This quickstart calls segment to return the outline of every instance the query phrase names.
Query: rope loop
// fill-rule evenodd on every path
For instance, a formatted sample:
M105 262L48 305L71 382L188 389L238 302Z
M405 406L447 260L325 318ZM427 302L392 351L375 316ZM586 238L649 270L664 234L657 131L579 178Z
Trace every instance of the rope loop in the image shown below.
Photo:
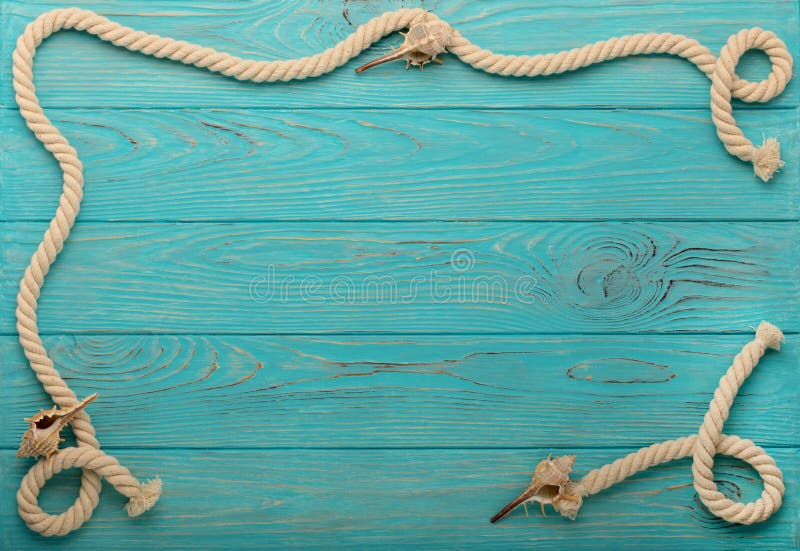
M783 335L777 327L763 321L757 330L755 339L747 344L735 358L732 365L721 379L698 433L694 448L692 469L695 489L704 504L717 516L730 522L749 524L766 520L780 507L785 489L781 473L772 457L751 441L721 434L722 428L730 413L730 409L742 383L750 374L768 348L778 350L783 340ZM750 464L760 475L764 484L764 489L760 498L747 504L732 501L719 491L713 477L714 456L717 452L736 457Z
M704 46L694 39L669 33L636 34L617 37L561 52L535 55L502 55L477 47L455 30L448 49L469 65L486 72L515 77L530 77L563 73L598 63L634 55L665 54L681 56L694 64L711 79L711 101L712 119L719 138L728 152L742 160L753 164L755 175L766 183L784 164L780 157L780 144L775 138L766 138L758 148L740 130L732 114L731 97L746 102L766 102L781 94L792 77L793 59L784 42L771 32L756 27L742 30L730 37L717 58ZM771 70L767 78L758 82L751 82L738 76L734 70L742 55L749 50L761 50L770 58Z
M63 185L58 207L20 282L16 313L20 344L33 371L55 403L66 408L76 404L76 397L55 367L39 336L37 308L46 275L63 247L78 214L83 194L83 166L75 150L45 114L33 84L33 61L37 48L52 34L66 28L86 32L116 46L158 58L169 59L234 78L258 83L295 80L319 76L336 69L388 34L400 29L443 22L424 9L400 9L372 18L339 43L315 55L296 59L271 61L244 59L202 46L129 28L88 10L69 8L45 12L29 24L17 41L12 58L13 86L19 110L29 129L57 161L62 173ZM756 148L739 130L731 113L731 97L753 102L767 101L781 93L791 77L792 59L784 43L770 32L756 28L744 30L730 38L717 58L698 41L670 33L650 33L616 37L567 51L529 56L500 55L472 44L457 31L447 25L445 47L464 62L486 72L518 77L556 74L631 55L662 54L678 55L694 64L712 80L711 95L712 119L728 152L753 165L756 174L766 182L782 165L779 143L772 137ZM161 492L159 479L141 485L117 460L101 451L89 416L83 411L71 421L79 446L64 449L34 465L23 479L18 495L19 513L31 529L46 535L62 535L81 526L91 515L98 502L102 477L131 499L127 509L133 517L153 505ZM739 441L729 441L720 431L728 410L722 407L738 388L729 380L721 391L721 404L712 403L711 414L698 436L697 451L691 438L675 441L676 449L653 448L650 459L695 451L696 485L710 508L739 522L759 519L778 506L782 491L767 460ZM767 485L763 501L741 506L724 501L709 478L714 453L725 450L747 456L761 471ZM55 516L44 513L36 502L40 490L52 475L72 466L84 469L78 498L66 512ZM769 56L773 68L768 78L755 83L739 78L734 71L739 59L747 49L761 49ZM611 480L622 473L606 467L588 475L576 489L592 494L604 480ZM751 347L741 366L771 345L765 340ZM431 40L428 32L408 32L413 37ZM412 43L408 54L432 53L421 46L416 52ZM637 457L623 467L629 469L642 464ZM733 373L740 378L743 367Z
M785 43L771 31L767 31L757 27L745 29L730 37L721 51L719 58L715 64L714 74L722 74L722 66L729 68L728 72L732 75L731 92L733 97L748 103L757 102L767 102L781 94L785 89L792 75L793 60ZM752 50L759 50L768 56L771 65L770 72L766 78L757 82L752 82L740 77L735 71L736 66L744 54Z
M762 144L757 147L745 137L732 115L731 96L746 102L767 102L782 93L791 77L793 60L785 44L770 31L757 28L744 29L729 38L714 66L712 75L711 100L712 119L717 129L717 134L728 152L746 162L752 162L756 176L766 182L784 165L780 157L780 144L775 138L765 138ZM771 70L767 78L759 82L751 82L741 78L735 72L738 63L744 53L750 50L761 50L770 58Z
M119 492L130 499L126 507L129 516L136 517L153 506L161 494L161 482L158 478L142 484L123 466L113 457L94 447L81 446L62 449L55 454L34 464L23 478L17 494L18 509L21 517L29 528L45 536L59 536L64 535L78 528L90 518L99 501L99 496L101 489L101 479L105 478ZM41 490L54 475L69 468L82 468L81 484L78 497L66 511L57 515L52 515L43 511L37 502Z
M687 457L692 457L693 485L702 502L716 516L732 523L751 524L764 521L780 508L785 490L782 474L773 458L750 440L721 433L739 389L768 348L778 350L783 340L783 333L771 323L761 322L754 339L745 345L719 383L698 434L659 443L638 450L609 464L589 472L579 481L570 483L566 492L575 499L564 501L559 510L560 514L574 519L582 504L584 497L595 494L637 473L656 465ZM749 464L757 471L763 482L763 490L759 498L749 503L735 502L720 492L713 478L714 456L718 454L735 457Z

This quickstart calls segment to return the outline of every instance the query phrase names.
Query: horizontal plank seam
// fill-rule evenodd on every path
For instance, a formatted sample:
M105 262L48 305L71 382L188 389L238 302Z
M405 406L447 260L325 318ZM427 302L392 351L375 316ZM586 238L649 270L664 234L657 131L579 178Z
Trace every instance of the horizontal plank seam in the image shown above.
M636 449L651 442L644 441L640 444L634 441L629 444L621 445L582 445L566 446L562 444L554 445L549 445L545 442L538 446L238 446L234 445L218 446L132 446L104 445L102 450L109 451L115 450L145 452L168 450L176 451L217 452L260 451L292 451L313 450L362 452L367 451L414 451L437 450L460 451L546 450L554 453L558 450L625 450ZM793 450L800 451L800 442L790 444L780 443L762 445L766 449ZM0 446L0 452L17 452L19 446ZM764 444L762 439L758 444Z
M406 337L433 336L459 336L490 337L500 336L545 337L549 338L560 337L590 337L594 338L628 336L667 336L671 337L690 336L729 336L748 335L752 334L752 330L744 329L740 331L724 331L720 332L704 331L678 330L669 332L663 331L630 331L608 332L482 332L384 332L380 331L324 332L209 332L202 333L188 332L132 332L107 330L97 331L55 332L40 331L41 335L50 337L67 336L80 336L85 337L94 336L125 337L158 336L205 337L228 336L255 337L263 336L286 337L341 337L356 336L360 337L379 336ZM17 337L17 332L0 331L0 337ZM781 331L786 335L793 335L800 334L800 330Z
M694 105L655 105L627 106L578 104L574 105L521 105L517 106L501 105L470 104L442 105L435 104L425 105L375 105L369 104L347 105L311 105L299 107L279 104L243 105L221 105L212 103L192 105L188 104L162 104L158 106L145 106L121 104L104 106L75 104L70 106L48 105L45 101L41 106L49 111L66 110L87 110L91 111L116 110L169 111L218 110L289 111L293 112L326 110L337 111L362 110L377 111L404 111L427 110L456 111L466 110L473 111L618 111L708 111L708 106ZM757 105L738 103L734 100L733 105L737 110L760 111L784 111L797 109L800 104L778 105ZM1 105L0 110L19 111L17 106Z
M777 218L773 219L757 218L707 218L703 219L693 218L630 218L618 217L616 218L542 218L530 219L460 218L456 219L440 218L400 219L337 219L290 218L286 219L121 219L81 219L81 225L134 225L138 224L145 225L167 224L178 225L211 225L296 224L312 223L344 225L349 224L363 224L367 223L380 224L458 223L481 224L583 224L613 222L664 223L674 222L700 224L707 223L741 223L790 224L800 222L800 218ZM32 223L30 224L49 223L50 219L25 218L15 219L0 219L0 221L18 224Z

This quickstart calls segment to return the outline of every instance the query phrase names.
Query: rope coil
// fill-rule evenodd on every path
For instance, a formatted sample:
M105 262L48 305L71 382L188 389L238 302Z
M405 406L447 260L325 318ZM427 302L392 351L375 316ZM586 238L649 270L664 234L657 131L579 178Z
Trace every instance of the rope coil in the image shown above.
M716 516L733 523L748 524L764 521L780 508L785 489L781 472L772 457L750 440L721 433L729 414L732 404L741 386L768 349L779 350L784 337L781 331L770 323L762 322L757 329L755 338L744 346L720 381L698 433L694 435L653 445L639 450L587 474L576 484L575 493L582 497L595 494L649 467L686 457L692 457L693 485L702 502ZM759 474L764 485L761 496L756 500L746 504L733 501L720 492L713 478L714 456L718 454L733 456L751 465Z
M697 434L648 446L588 473L579 481L568 480L575 455L541 461L527 489L490 520L495 523L517 507L531 501L539 501L544 512L544 503L550 503L562 515L574 521L583 503L583 498L600 492L639 472L660 464L686 457L692 457L693 485L702 502L716 516L733 523L748 524L764 521L780 508L785 489L781 472L772 457L752 441L721 433L739 389L769 348L778 350L784 339L782 332L770 323L762 322L756 331L755 338L744 346L720 381ZM760 474L764 487L761 497L747 504L733 501L720 492L713 478L714 457L718 454L733 456L749 464Z
M45 114L37 97L33 80L33 60L37 49L45 39L64 28L86 32L114 45L143 54L181 62L241 80L260 82L290 81L319 76L341 66L386 35L403 28L442 20L422 9L401 9L383 14L358 27L355 32L336 45L320 53L293 60L269 61L244 59L190 43L135 30L87 10L68 8L45 12L28 25L18 40L13 55L13 84L20 113L35 136L57 160L63 175L63 187L57 210L21 279L16 312L20 343L34 373L54 402L61 407L75 406L77 398L55 368L39 336L36 309L46 274L62 249L79 212L83 191L83 168L76 151ZM732 36L716 58L709 49L692 39L668 33L637 34L615 38L563 52L530 56L501 55L476 46L454 29L446 48L466 63L485 72L517 77L559 74L604 61L633 55L662 53L680 56L693 63L711 79L712 120L722 143L731 154L754 165L755 174L766 182L782 165L778 141L770 138L757 148L743 134L732 115L731 97L748 102L767 102L782 92L791 76L792 59L784 43L772 33L754 27ZM24 478L17 496L20 515L31 529L47 536L68 534L89 519L100 498L101 478L106 478L119 492L131 498L127 510L132 517L154 505L162 488L159 479L141 485L117 460L101 451L90 417L83 410L71 422L79 446L61 450L56 454L35 464ZM78 498L68 510L57 516L45 514L37 504L38 493L52 475L73 466L83 470ZM769 57L773 68L764 81L752 83L735 75L736 62L747 49L762 49ZM589 494L602 479L598 473L583 486ZM700 434L705 455L716 449L707 444L713 435ZM737 450L738 440L725 449ZM606 478L615 476L616 470L606 472ZM728 437L714 445L725 446ZM703 489L711 497L712 487Z

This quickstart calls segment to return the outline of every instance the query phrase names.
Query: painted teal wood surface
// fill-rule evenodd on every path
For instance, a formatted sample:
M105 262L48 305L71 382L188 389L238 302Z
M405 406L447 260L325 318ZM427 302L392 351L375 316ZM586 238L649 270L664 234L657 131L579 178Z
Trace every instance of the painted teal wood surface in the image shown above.
M40 327L43 332L226 333L590 333L603 332L746 331L753 318L767 317L791 332L798 330L798 268L786 259L798 257L797 221L745 223L719 222L628 222L470 223L464 222L370 223L83 223L76 230L60 264L52 270L41 304ZM17 279L47 224L6 221L5 253L12 268L6 269L2 305L13 311ZM7 319L2 326L12 330L14 319Z
M0 0L0 258L0 389L0 549L133 549L403 547L445 548L774 549L798 548L798 439L800 148L800 88L795 79L780 98L766 105L734 105L747 136L779 136L787 166L770 185L755 180L749 167L725 154L708 119L709 81L686 61L662 56L617 61L555 78L511 80L478 73L451 59L422 73L391 65L355 76L356 62L310 82L255 86L125 52L78 33L59 33L36 54L36 85L48 113L78 149L86 168L86 198L76 229L42 292L40 320L46 344L60 370L79 394L101 393L91 412L103 446L144 479L159 473L167 493L153 512L136 520L125 518L122 498L108 488L91 523L65 539L45 540L29 532L16 515L15 490L29 463L13 457L28 414L49 403L18 348L13 313L18 280L57 202L61 179L55 164L28 133L17 112L10 83L10 52L27 21L58 4L34 0ZM294 57L313 53L348 35L356 24L399 6L421 5L446 18L475 42L500 52L529 53L563 49L620 34L653 30L685 33L718 50L730 34L750 25L770 28L800 54L797 0L639 2L409 1L87 1L80 4L135 27L258 58ZM579 474L652 442L689 434L699 426L718 379L760 319L772 319L788 333L784 351L770 354L742 390L725 430L764 445L785 472L787 493L783 510L760 526L733 526L712 517L694 496L688 461L661 466L589 499L577 521L519 513L495 526L486 519L525 485L534 464L549 453L577 453ZM754 471L722 458L715 472L724 492L750 500L759 494ZM55 512L73 500L78 476L71 472L54 479L41 498ZM762 55L747 55L738 71L749 79L762 78L768 68ZM392 36L363 56L377 55L399 40Z
M559 77L527 81L475 74L471 68L450 59L433 74L404 72L400 63L363 79L353 73L357 61L310 84L252 85L226 79L174 63L142 57L104 45L87 36L67 33L53 37L50 46L37 55L39 92L44 105L54 107L300 107L534 107L553 108L708 107L710 82L691 63L671 57L622 60ZM608 0L599 5L581 0L552 2L517 0L486 2L471 0L374 0L290 0L272 2L261 0L188 2L184 0L87 0L80 5L112 15L124 24L169 36L177 36L222 50L269 59L298 57L318 52L352 33L354 26L390 9L420 5L443 16L473 41L495 51L522 54L562 50L618 35L654 30L692 35L715 51L743 27L761 26L778 32L793 53L800 43L796 0L736 0L633 2L626 0ZM41 12L65 4L39 0L5 0L4 47L9 53L25 24ZM799 84L794 80L773 107L797 107ZM743 75L763 75L764 63L745 63ZM14 106L13 91L8 86L1 97L3 105ZM370 53L382 53L399 40L388 38ZM4 71L10 71L10 56L3 55ZM81 72L81 78L70 77L70 70Z
M682 461L655 469L586 501L583 520L572 523L552 516L515 514L502 525L492 526L484 516L515 496L530 480L531 458L575 450L550 447L525 449L283 450L171 450L112 449L136 472L169 472L170 492L162 498L161 512L140 520L122 519L125 500L111 490L104 492L92 524L73 536L59 540L24 537L19 528L10 526L13 516L4 514L3 528L13 529L11 543L23 548L103 550L113 548L203 549L292 547L425 548L509 548L666 549L795 549L798 501L798 451L784 448L768 449L783 467L788 482L786 504L767 524L734 527L710 515L697 498L690 483L690 461ZM748 468L721 458L716 470L726 493L753 500L760 492ZM3 474L2 493L12 496L26 468L7 450L0 461ZM78 480L65 476L48 487L47 504L54 509L71 503ZM595 466L617 457L624 449L593 448L580 450L582 461Z
M107 446L146 448L166 442L181 448L246 447L268 442L270 446L357 447L505 447L534 446L543 441L559 447L641 446L651 444L655 434L664 439L690 434L700 421L718 380L740 347L742 335L573 336L569 337L465 336L157 336L60 335L45 338L56 363L70 376L70 383L80 395L103 392L93 419ZM775 380L792 380L798 361L797 346L791 343L770 359L744 388L725 430L755 437L765 446L791 447L796 441L796 424L785 422L765 423L765 410L776 419L796 419L800 410L795 386L775 384ZM44 398L37 381L26 371L24 359L14 338L3 337L0 348L7 361L7 383L14 388L10 410L35 409ZM17 433L2 433L2 446L12 448L17 444ZM157 417L141 403L156 397L160 408ZM260 413L258 423L250 422L252 410ZM201 434L191 429L199 423L206 427Z
M58 109L48 111L55 122L80 145L92 194L81 212L81 221L164 221L365 220L602 220L606 219L783 220L798 218L798 191L790 183L800 179L800 167L790 162L769 186L752 185L743 163L723 153L706 108L681 110L532 110L412 109L372 110L308 109L278 110ZM53 176L52 161L15 113L2 126L4 168L2 218L10 220L46 219L56 207L61 182ZM797 150L798 110L749 110L736 114L747 134L781 136L785 152Z

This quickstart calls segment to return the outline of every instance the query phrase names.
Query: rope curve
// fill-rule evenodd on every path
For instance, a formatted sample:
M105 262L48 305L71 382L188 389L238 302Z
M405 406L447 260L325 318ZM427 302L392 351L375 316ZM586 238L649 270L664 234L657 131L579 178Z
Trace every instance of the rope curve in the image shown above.
M607 465L589 472L579 481L568 484L567 493L575 498L560 503L560 514L574 519L582 504L582 498L599 492L637 473L656 465L687 457L692 457L693 485L702 502L716 516L732 523L749 524L765 521L780 508L785 489L782 474L773 458L750 440L722 433L723 426L729 415L733 401L742 385L768 348L778 350L784 339L782 332L770 323L762 322L757 329L755 338L744 346L720 381L697 434L644 447ZM757 471L763 482L763 490L759 498L749 503L735 502L720 492L713 478L714 456L718 454L733 456L749 464Z
M157 478L143 485L123 466L113 457L96 448L84 446L62 449L48 459L40 461L33 465L24 478L17 494L19 512L29 528L45 536L64 535L76 529L89 519L98 502L101 483L101 478L105 478L116 490L130 499L126 506L126 510L131 517L137 516L154 505L161 493L161 481ZM84 469L78 498L65 512L56 516L45 513L38 505L38 494L48 480L61 471L73 467Z
M743 161L753 163L755 174L765 182L770 180L776 171L782 167L779 142L773 138L766 139L758 148L739 129L732 114L731 97L746 102L766 102L781 94L792 77L793 59L784 42L771 32L756 27L742 30L730 37L717 59L705 45L693 39L670 33L654 33L627 35L556 53L517 56L496 54L473 44L455 30L448 50L473 67L491 73L514 77L552 75L576 70L590 65L633 55L666 54L682 57L697 66L711 81L711 100L712 120L717 130L717 134L727 151ZM756 83L740 78L735 72L736 65L743 54L752 49L762 50L769 58L772 68L766 79Z
M128 28L88 10L67 8L46 12L29 24L18 39L13 55L13 85L20 112L30 130L57 161L63 174L63 186L57 209L20 282L16 312L19 339L26 357L38 380L57 405L68 408L77 404L76 396L57 371L39 336L36 309L45 277L62 248L78 215L83 193L83 168L76 151L45 114L36 95L33 79L33 61L36 50L48 36L66 28L86 32L119 47L147 55L178 61L237 79L259 82L289 81L319 76L338 68L384 36L401 28L440 21L436 16L422 9L400 9L371 19L338 44L317 54L292 60L269 61L244 59L194 44ZM636 34L612 39L563 52L531 56L500 55L474 45L454 29L444 47L474 68L506 76L538 76L572 71L596 63L632 55L664 53L683 57L699 67L712 81L711 94L712 118L721 141L731 154L754 165L755 174L766 182L782 165L778 141L770 138L757 148L743 134L732 117L731 97L748 102L765 102L780 94L791 77L792 59L784 43L772 33L754 27L731 37L716 59L709 49L692 39L667 33ZM71 422L78 443L36 463L24 478L17 496L20 516L31 529L47 536L67 534L89 519L98 502L102 478L106 478L121 493L130 498L127 511L134 517L155 504L162 486L158 479L142 485L117 460L101 451L89 415L83 410ZM68 510L57 516L45 514L37 504L38 493L52 475L73 466L83 470L78 498ZM770 57L772 68L767 79L755 83L739 78L734 71L739 58L747 49L761 49ZM711 434L697 436L704 445L703 461L713 449ZM704 487L708 501L730 507L712 495L713 487ZM749 509L736 514L755 514ZM723 446L727 438L714 445ZM732 452L738 449L730 442Z

